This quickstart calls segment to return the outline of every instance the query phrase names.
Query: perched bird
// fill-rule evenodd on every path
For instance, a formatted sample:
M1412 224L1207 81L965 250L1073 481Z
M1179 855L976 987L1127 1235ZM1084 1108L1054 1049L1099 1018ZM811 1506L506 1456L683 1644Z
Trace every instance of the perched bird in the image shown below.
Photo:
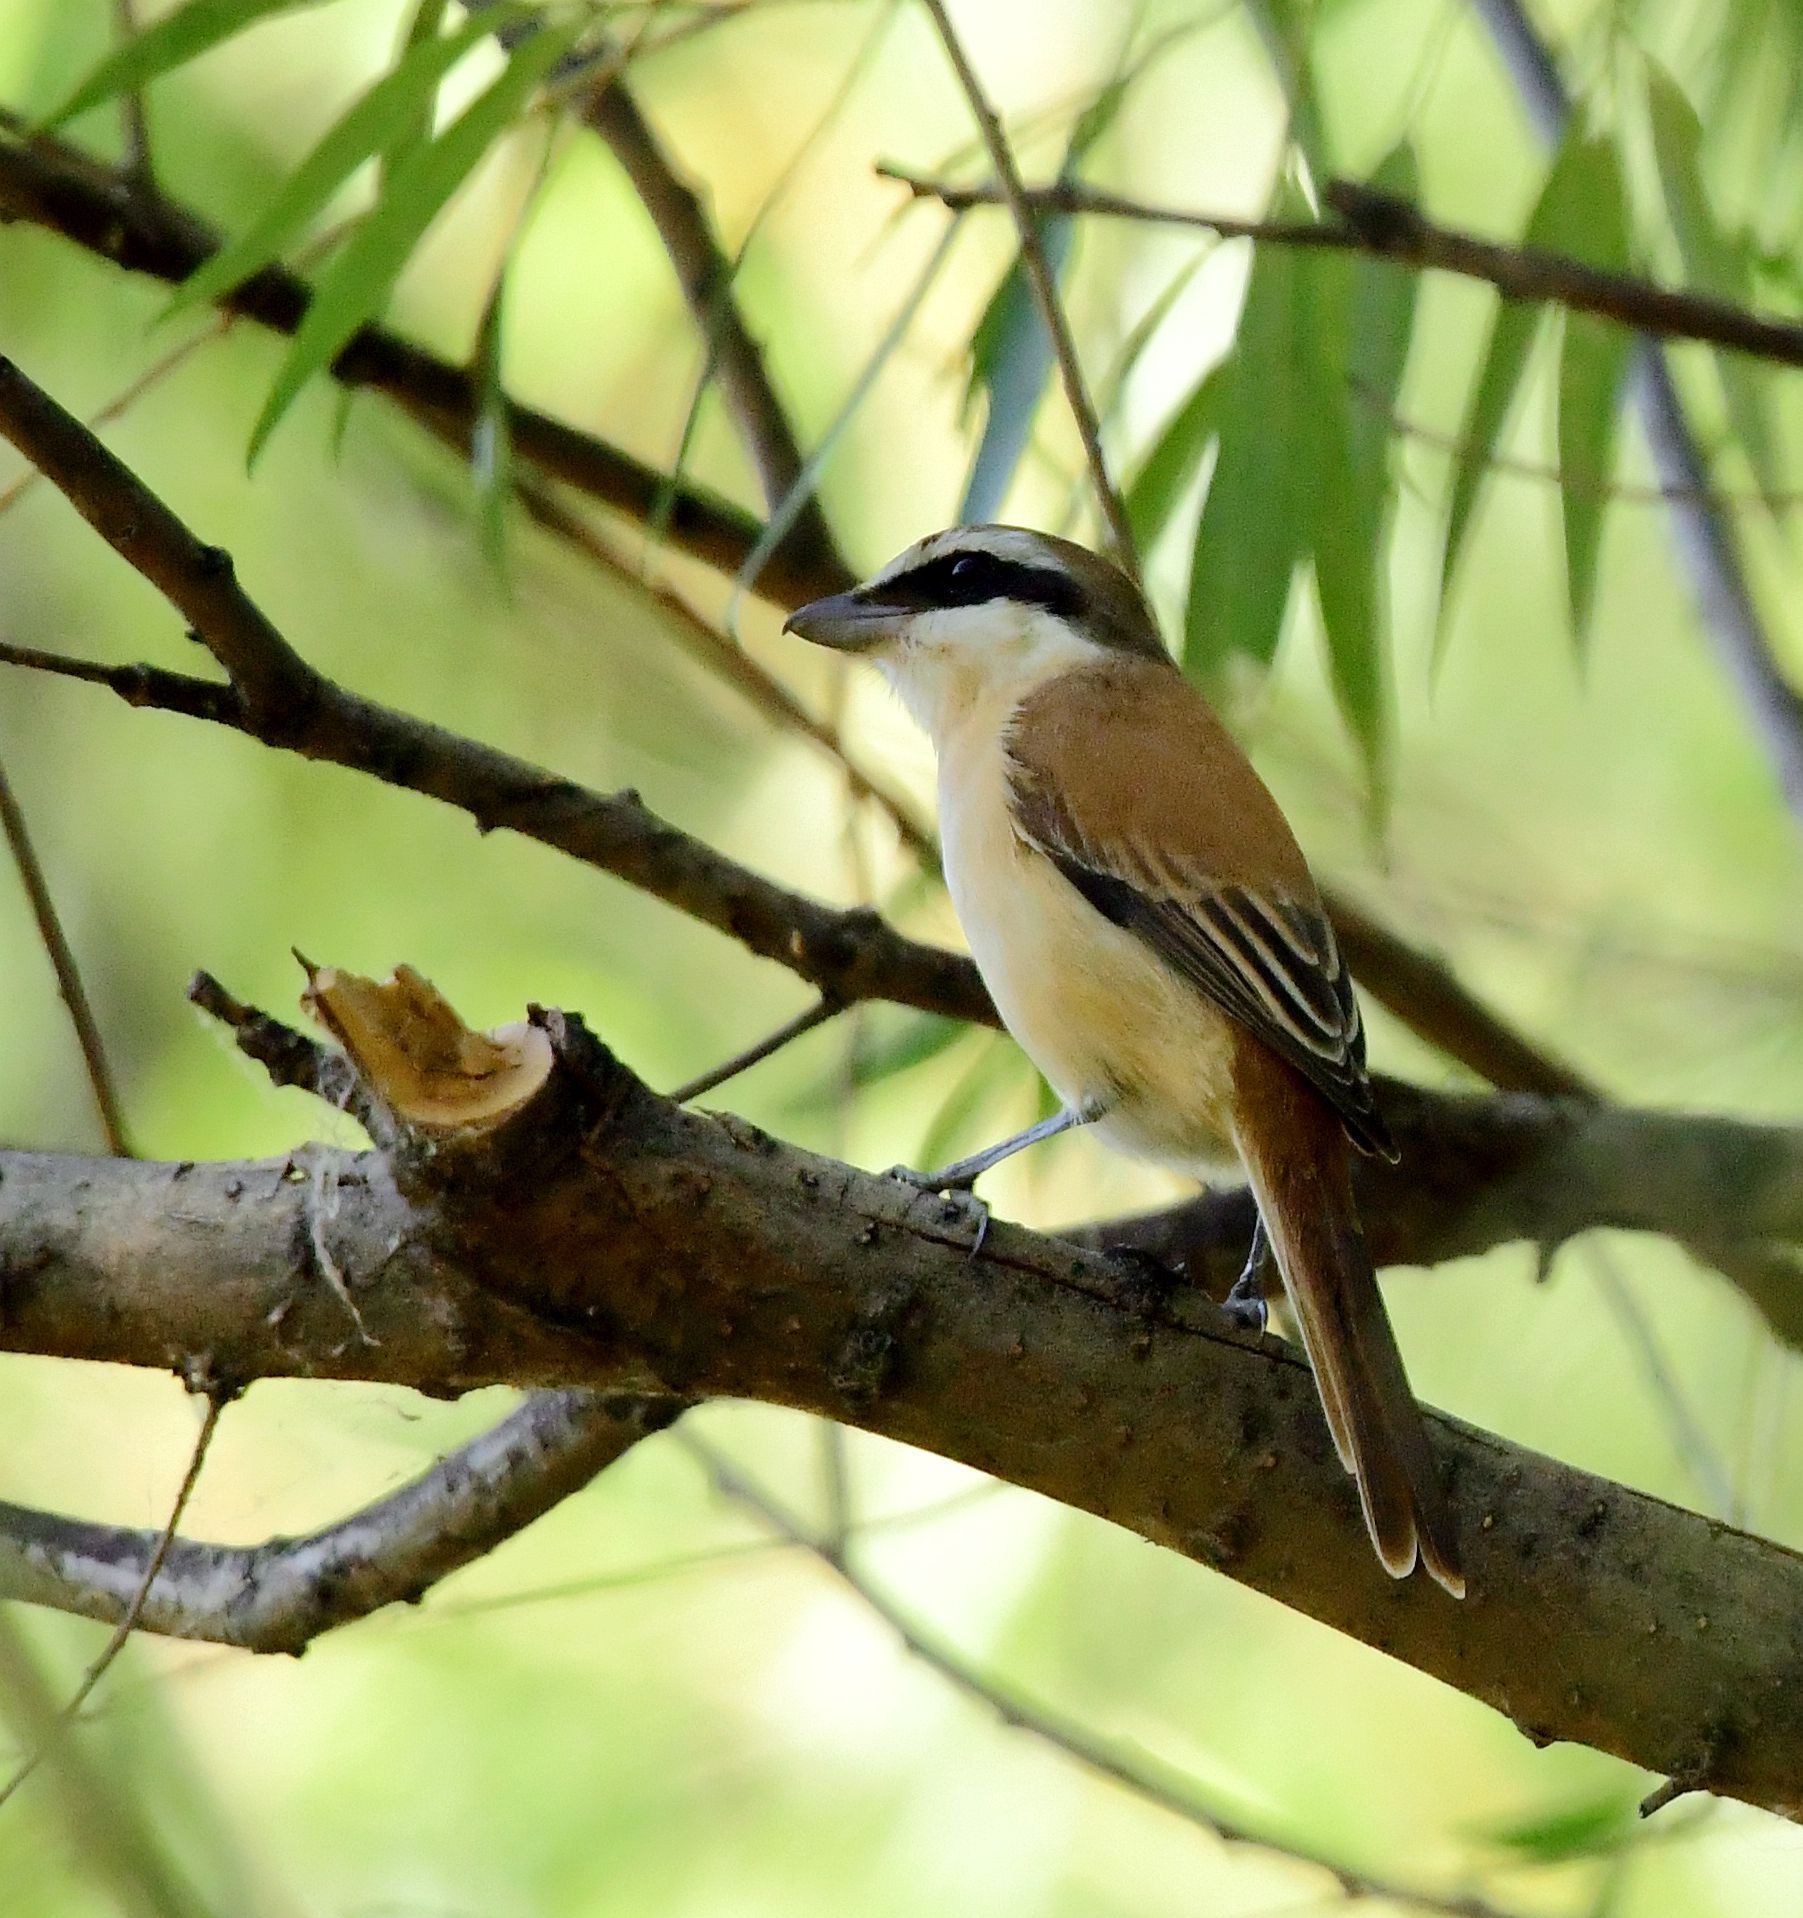
M961 526L917 543L864 585L796 610L786 629L823 646L871 657L936 746L945 876L971 950L1004 1023L1064 1102L1056 1117L920 1182L956 1190L1018 1148L1080 1124L1120 1151L1202 1179L1237 1159L1255 1196L1261 1226L1233 1300L1263 1321L1256 1276L1266 1239L1274 1252L1341 1460L1356 1479L1366 1522L1382 1564L1399 1578L1420 1562L1449 1593L1464 1595L1453 1523L1362 1235L1350 1182L1350 1148L1396 1157L1369 1085L1359 1007L1304 857L1270 793L1208 705L1167 655L1140 589L1113 564L1072 543L1021 528Z

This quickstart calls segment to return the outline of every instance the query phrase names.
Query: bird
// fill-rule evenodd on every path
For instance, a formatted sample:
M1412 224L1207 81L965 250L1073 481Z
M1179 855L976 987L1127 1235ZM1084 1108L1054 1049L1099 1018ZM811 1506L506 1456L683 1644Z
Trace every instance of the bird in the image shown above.
M930 1175L905 1175L936 1191L967 1191L980 1174L1021 1148L1080 1125L1112 1149L1207 1182L1238 1164L1256 1201L1257 1230L1229 1307L1262 1330L1261 1260L1273 1252L1338 1454L1356 1483L1365 1522L1380 1562L1397 1579L1421 1566L1453 1597L1465 1595L1455 1523L1365 1244L1351 1182L1352 1153L1398 1156L1372 1092L1359 1004L1307 862L1277 803L1221 720L1166 650L1143 590L1116 564L1074 542L1019 526L959 525L919 541L862 584L795 609L784 631L874 663L934 745L944 876L972 954L1002 1022L1063 1102L1051 1119Z

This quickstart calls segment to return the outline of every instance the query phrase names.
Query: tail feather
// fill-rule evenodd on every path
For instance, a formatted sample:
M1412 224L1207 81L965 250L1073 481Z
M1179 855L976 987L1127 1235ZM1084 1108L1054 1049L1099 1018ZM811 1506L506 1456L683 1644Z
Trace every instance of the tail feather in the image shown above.
M1465 1594L1451 1510L1441 1490L1431 1440L1411 1390L1357 1217L1350 1181L1350 1147L1336 1114L1286 1063L1262 1047L1236 1070L1239 1148L1298 1324L1336 1449L1358 1486L1364 1517L1379 1558L1393 1577L1405 1577L1419 1562L1455 1598Z

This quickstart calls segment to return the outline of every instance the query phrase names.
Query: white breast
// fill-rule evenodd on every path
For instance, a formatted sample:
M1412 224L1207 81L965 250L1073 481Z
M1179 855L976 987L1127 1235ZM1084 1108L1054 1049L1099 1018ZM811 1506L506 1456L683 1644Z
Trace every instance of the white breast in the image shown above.
M1203 1178L1232 1158L1225 1121L1230 1089L1230 1027L1212 1003L1163 964L1140 939L1105 920L1045 857L1022 843L1012 825L1002 740L1023 690L1016 685L967 707L937 731L940 811L947 883L974 957L1008 1029L1066 1104L1105 1108L1095 1133L1121 1151Z

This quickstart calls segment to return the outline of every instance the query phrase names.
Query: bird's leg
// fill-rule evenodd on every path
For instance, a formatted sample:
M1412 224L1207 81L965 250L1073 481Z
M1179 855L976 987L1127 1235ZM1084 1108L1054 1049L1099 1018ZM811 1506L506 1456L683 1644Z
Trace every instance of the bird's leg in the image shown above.
M989 1208L970 1190L979 1176L1014 1153L1100 1117L1102 1107L1067 1107L1019 1133L928 1175L901 1165L891 1168L888 1176L926 1191L943 1193L959 1202L961 1209L976 1221L973 1254L980 1250L987 1233Z
M1243 1329L1262 1334L1265 1329L1268 1317L1264 1289L1264 1268L1270 1254L1270 1244L1261 1213L1255 1211L1255 1225L1245 1265L1222 1303L1222 1310L1232 1321Z
M1097 1115L1080 1109L1067 1107L1019 1133L1010 1136L974 1154L954 1162L935 1173L923 1174L899 1166L890 1175L929 1190L947 1192L968 1190L982 1174L1023 1149L1085 1123Z

